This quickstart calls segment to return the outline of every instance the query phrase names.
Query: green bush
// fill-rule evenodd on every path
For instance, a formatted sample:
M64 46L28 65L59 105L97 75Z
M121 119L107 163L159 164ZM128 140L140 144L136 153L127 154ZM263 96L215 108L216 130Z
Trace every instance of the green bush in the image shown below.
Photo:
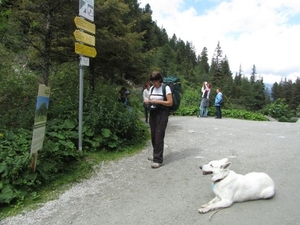
M32 173L32 157L30 153L35 108L38 84L29 82L29 86L21 82L24 87L18 84L21 78L15 77L2 83L3 88L1 103L5 103L8 97L14 102L10 105L8 101L1 110L2 115L0 137L0 178L0 205L20 203L29 195L38 197L37 192L40 188L53 182L61 176L74 171L84 160L86 151L121 151L127 147L142 142L147 138L147 129L137 115L136 110L130 111L117 101L118 87L113 89L111 85L102 84L94 90L90 90L87 82L84 86L83 125L82 138L83 151L78 151L78 111L79 106L78 97L78 87L77 72L71 64L63 64L60 70L48 81L51 88L50 101L47 117L46 132L43 147L38 153L38 158L35 171ZM142 107L138 96L139 92L133 92L133 106ZM23 98L29 96L30 101L25 100L26 108L23 104ZM9 86L14 86L13 92L10 92ZM37 77L28 76L28 78L33 80ZM24 129L18 128L24 126Z
M222 109L222 114L224 117L231 118L243 119L247 120L258 121L264 121L268 120L264 117L264 115L260 113L250 112L245 110L227 109Z
M11 132L1 131L0 144L0 162L0 175L1 179L0 184L0 205L4 203L10 203L14 199L23 199L34 186L35 184L36 174L31 174L29 170L30 160L30 151L29 153L30 145L29 146L31 134L27 131L22 129L18 129L17 133Z
M189 88L185 88L182 97L179 109L174 113L174 115L189 116L194 116L199 115L200 98L200 94L199 90Z
M181 104L179 109L175 113L175 115L188 116L197 116L199 115L199 111L200 101L201 98L199 90L193 89L188 89L190 88L186 89L182 98ZM232 118L244 119L248 120L261 121L265 121L266 119L263 114L258 113L254 112L250 112L241 108L239 109L234 109L232 104L230 102L230 98L226 99L226 106L222 107L222 113L223 117ZM214 117L216 114L216 109L214 106L214 97L212 94L210 97L210 106L208 112L208 116L210 116Z
M288 104L286 104L286 100L284 99L276 99L274 102L266 106L262 111L262 113L276 119L281 122L291 122L291 118L294 114L289 108Z
M32 135L32 131L21 129L17 129L13 131L1 131L0 136L0 149L2 149L0 153L0 175L1 179L0 184L0 205L13 203L22 202L25 197L29 195L35 195L37 190L42 186L54 181L57 177L66 172L71 171L79 160L82 159L82 152L79 152L73 145L69 145L62 141L62 137L46 137L43 149L39 151L37 163L37 170L33 172L32 161L32 157L30 153Z
M109 96L101 96L99 101L91 100L85 105L89 110L84 112L84 126L83 130L84 134L84 141L90 144L86 147L91 151L97 151L104 149L113 151L120 150L126 146L135 144L140 142L146 138L146 131L145 126L142 126L140 121L135 111L136 110L131 111L126 108L120 103L116 101Z
M0 76L0 116L1 114L0 126L1 128L8 127L13 128L17 128L21 127L25 129L30 129L33 124L35 108L38 90L38 77L32 73L21 74L14 73L10 71L4 76Z
M84 150L89 151L98 151L102 150L117 151L121 150L127 146L133 144L138 143L146 138L146 132L145 128L141 123L137 115L139 107L142 107L141 99L142 93L139 89L135 91L128 88L131 93L130 98L130 102L134 110L132 111L127 110L122 104L118 102L118 93L121 87L105 83L100 83L96 85L94 89L90 89L89 83L85 81L84 86L82 125L82 145ZM64 136L77 147L78 145L78 128L79 122L78 117L79 99L79 91L77 86L78 82L75 78L74 73L79 73L74 68L74 64L65 63L59 72L52 77L51 82L52 87L51 92L48 119L49 131L53 128L65 127L65 120L69 125L68 130L57 129L62 133L58 135ZM59 131L55 130L52 132L56 133Z

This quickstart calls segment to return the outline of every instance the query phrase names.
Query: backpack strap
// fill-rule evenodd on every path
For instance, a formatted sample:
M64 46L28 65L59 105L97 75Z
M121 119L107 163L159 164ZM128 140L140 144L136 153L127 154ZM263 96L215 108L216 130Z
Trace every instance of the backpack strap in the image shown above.
M166 95L166 84L163 83L162 86L163 84L162 88L164 99L165 102L167 100Z
M166 84L162 83L162 89L164 100L165 102L167 100L166 95ZM152 94L154 87L153 85L151 88L150 86L150 94Z
M150 88L150 94L152 94L154 86L153 86L151 87Z

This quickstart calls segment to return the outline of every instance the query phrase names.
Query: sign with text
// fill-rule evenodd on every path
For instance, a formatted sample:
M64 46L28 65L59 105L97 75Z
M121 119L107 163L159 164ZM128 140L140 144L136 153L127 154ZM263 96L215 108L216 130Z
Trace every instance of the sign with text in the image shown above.
M81 56L80 59L80 65L83 66L89 66L89 58L87 57Z
M75 29L74 34L76 41L77 41L93 46L95 46L95 37L86 33L83 32L79 30L76 30Z
M50 88L44 85L39 84L39 87L37 101L35 112L34 126L32 139L31 150L31 154L38 152L43 147L43 143L45 134L46 127L47 113L49 105Z
M79 15L91 21L94 21L94 0L79 0Z
M85 56L94 58L97 54L96 49L93 47L92 47L85 45L75 42L75 53L80 54L78 55L83 55Z
M80 17L76 16L74 20L75 24L78 29L81 29L92 34L95 34L96 29L95 24L92 23Z

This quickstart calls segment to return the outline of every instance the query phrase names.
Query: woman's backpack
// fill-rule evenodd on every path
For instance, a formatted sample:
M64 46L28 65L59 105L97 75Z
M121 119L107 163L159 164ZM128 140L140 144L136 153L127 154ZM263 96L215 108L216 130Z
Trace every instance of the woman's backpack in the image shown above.
M181 100L181 84L180 79L174 76L168 76L163 78L162 90L163 92L164 100L167 100L166 95L166 87L167 85L170 87L172 94L173 101L173 105L169 107L168 107L170 112L174 112L179 109L180 104ZM153 90L153 86L151 89L150 87L150 94L152 94Z
M181 83L179 78L175 76L167 76L163 78L163 93L165 100L166 98L166 91L165 87L167 84L170 88L172 93L173 100L173 104L170 108L169 106L170 112L174 112L179 109L181 100Z

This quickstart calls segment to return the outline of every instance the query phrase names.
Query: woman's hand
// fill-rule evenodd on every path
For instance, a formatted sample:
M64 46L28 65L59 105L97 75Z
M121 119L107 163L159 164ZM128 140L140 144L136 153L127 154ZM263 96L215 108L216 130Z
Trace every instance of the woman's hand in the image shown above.
M150 99L146 99L144 102L146 105L147 103L147 105L152 103Z

